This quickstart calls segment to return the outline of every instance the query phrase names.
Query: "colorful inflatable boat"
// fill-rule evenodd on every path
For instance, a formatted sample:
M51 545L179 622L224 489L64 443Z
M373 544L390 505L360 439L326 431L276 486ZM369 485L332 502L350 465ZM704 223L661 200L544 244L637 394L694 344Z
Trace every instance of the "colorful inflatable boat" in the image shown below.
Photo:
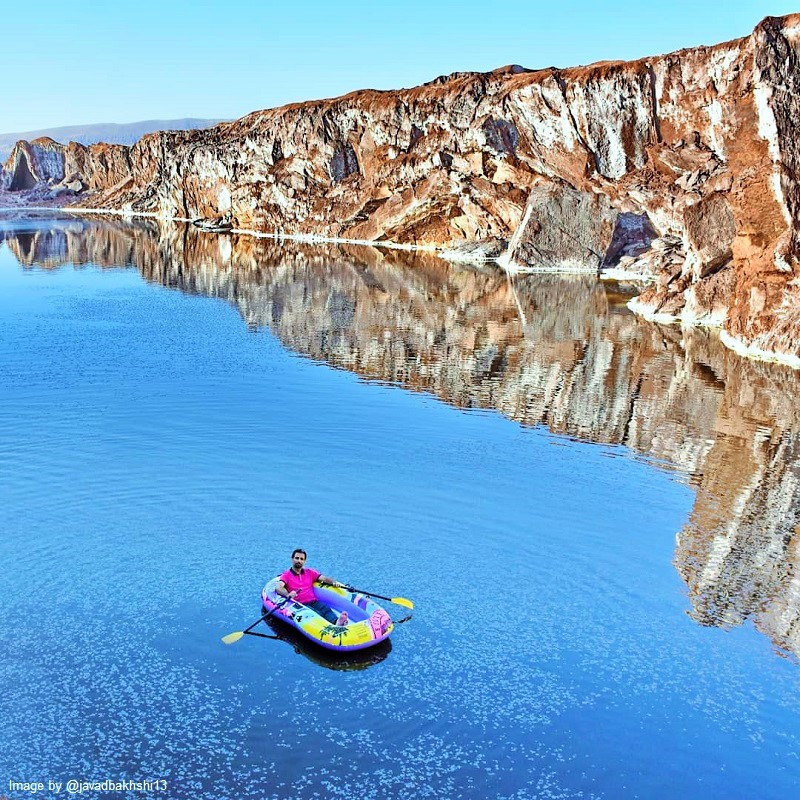
M330 607L338 614L345 610L349 618L348 624L341 626L330 622L303 604L291 601L277 609L273 617L287 622L315 643L329 650L344 652L370 647L386 639L393 630L394 624L386 611L371 599L361 594L337 587L325 586L315 583L314 590L316 598ZM286 599L275 592L278 577L268 582L262 591L262 600L265 611L269 611L280 605Z

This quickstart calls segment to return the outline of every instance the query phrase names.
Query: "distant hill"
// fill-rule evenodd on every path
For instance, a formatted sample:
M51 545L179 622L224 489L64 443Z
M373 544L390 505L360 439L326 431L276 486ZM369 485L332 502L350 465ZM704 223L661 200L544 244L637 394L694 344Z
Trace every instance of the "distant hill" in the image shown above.
M47 136L58 142L64 143L75 141L86 145L98 142L121 144L132 144L147 133L160 130L185 130L210 127L223 120L209 119L184 118L172 120L150 120L123 124L103 123L60 127L33 131L4 133L0 134L0 164L7 159L17 141L23 139L28 141L43 136Z

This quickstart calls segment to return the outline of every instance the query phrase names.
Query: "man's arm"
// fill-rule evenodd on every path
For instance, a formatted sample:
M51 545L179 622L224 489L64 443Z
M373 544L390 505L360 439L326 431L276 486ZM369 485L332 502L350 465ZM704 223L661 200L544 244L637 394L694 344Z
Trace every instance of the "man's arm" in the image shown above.
M293 599L297 595L297 591L288 592L286 585L282 580L278 580L276 584L275 591L277 594L287 598Z
M324 575L320 574L317 579L320 584L326 585L330 585L336 587L341 587L344 585L334 579Z

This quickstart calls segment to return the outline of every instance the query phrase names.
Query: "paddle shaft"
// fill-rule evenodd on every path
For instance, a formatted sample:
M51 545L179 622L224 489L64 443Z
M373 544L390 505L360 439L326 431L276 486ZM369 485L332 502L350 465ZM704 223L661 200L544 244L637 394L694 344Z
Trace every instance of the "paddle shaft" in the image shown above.
M263 621L265 621L277 611L289 602L291 598L287 598L277 605L271 610L265 614L243 631L244 634L248 633L257 625Z
M369 592L346 585L342 587L349 591L372 597L373 597L391 602L395 602L396 600L401 599L405 600L405 598L393 598Z

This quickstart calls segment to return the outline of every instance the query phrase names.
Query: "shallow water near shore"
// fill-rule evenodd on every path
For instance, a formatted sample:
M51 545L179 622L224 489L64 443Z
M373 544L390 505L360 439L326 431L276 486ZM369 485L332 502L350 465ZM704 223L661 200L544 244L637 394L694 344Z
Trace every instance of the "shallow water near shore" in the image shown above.
M534 276L518 278L449 265L425 254L293 245L199 232L187 227L41 216L0 221L0 546L3 611L0 669L0 793L17 800L6 781L167 780L173 798L783 798L800 782L800 573L797 374L787 368L741 360L711 334L641 322L624 307L630 290L584 277ZM413 599L415 611L374 658L343 665L294 640L247 637L227 648L220 637L258 619L260 587L284 568L297 545L309 551L309 565L366 590Z

